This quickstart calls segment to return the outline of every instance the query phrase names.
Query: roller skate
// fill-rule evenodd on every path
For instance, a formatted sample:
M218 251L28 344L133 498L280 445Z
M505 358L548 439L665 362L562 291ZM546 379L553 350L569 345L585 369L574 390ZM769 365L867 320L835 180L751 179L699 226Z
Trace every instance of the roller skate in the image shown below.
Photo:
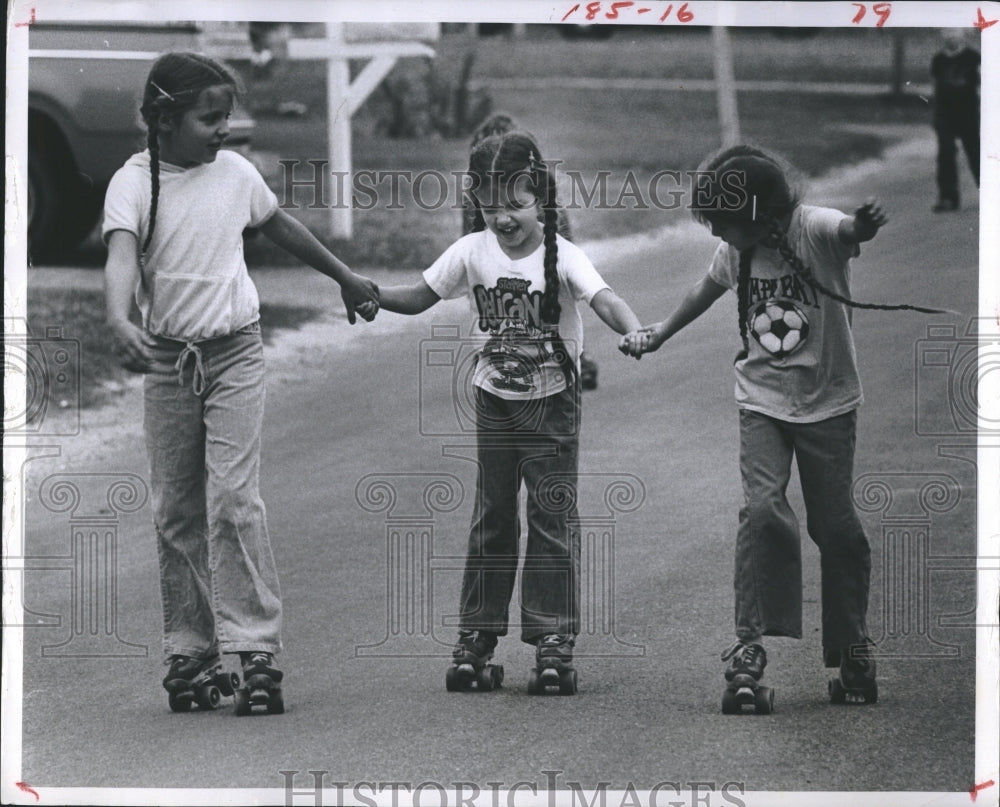
M550 690L554 690L563 695L573 695L577 693L577 672L572 665L574 640L572 636L560 634L549 634L539 638L536 644L536 665L531 671L528 684L528 695L546 694Z
M580 358L580 376L581 386L583 390L595 390L597 387L598 367L596 362L585 353L581 351Z
M498 640L496 634L484 631L461 630L452 655L452 665L446 672L446 689L450 692L469 690L474 687L480 691L490 691L501 686L504 675L503 666L486 663L491 659Z
M285 711L280 683L284 674L274 666L274 658L271 653L264 651L240 652L243 675L244 686L236 690L235 697L236 716L246 716L251 714L254 707L265 707L269 714L281 714Z
M722 700L722 712L727 715L740 713L744 705L753 705L755 714L771 714L774 706L774 693L772 689L759 683L766 665L766 654L762 644L737 642L721 655L721 660L730 662L725 672L727 684Z
M202 659L176 654L169 657L170 665L168 671L163 680L163 686L167 690L170 709L175 712L188 712L195 703L203 710L214 710L219 704L222 696L232 696L239 683L239 677L234 673L223 673L220 656L215 656L209 659Z
M878 689L876 679L876 661L872 654L873 644L869 639L865 643L852 646L844 651L825 651L826 666L831 667L839 666L839 676L827 682L831 704L872 704L878 701Z

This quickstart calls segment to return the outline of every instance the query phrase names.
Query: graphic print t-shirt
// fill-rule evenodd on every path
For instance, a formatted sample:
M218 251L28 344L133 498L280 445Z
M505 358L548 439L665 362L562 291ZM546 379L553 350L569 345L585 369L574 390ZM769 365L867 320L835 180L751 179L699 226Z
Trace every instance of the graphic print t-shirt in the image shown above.
M473 381L476 386L503 398L521 400L545 397L565 389L567 381L557 352L560 348L549 327L543 326L540 307L544 290L544 244L525 258L513 260L504 253L492 232L482 231L465 236L454 243L424 273L424 279L430 288L443 299L468 296L472 315L471 334L480 350ZM590 261L577 246L557 235L560 315L558 333L572 363L578 369L583 327L576 302L589 303L598 292L608 287Z
M846 413L861 405L863 398L852 337L850 308L813 289L776 251L759 245L754 248L750 279L747 324L749 356L735 365L737 406L791 422L815 422ZM837 210L803 205L794 210L787 234L788 242L822 286L850 298L850 258L858 255L858 246L841 242L837 233L840 222L849 216ZM723 242L715 253L708 275L717 283L735 290L738 282L739 252Z

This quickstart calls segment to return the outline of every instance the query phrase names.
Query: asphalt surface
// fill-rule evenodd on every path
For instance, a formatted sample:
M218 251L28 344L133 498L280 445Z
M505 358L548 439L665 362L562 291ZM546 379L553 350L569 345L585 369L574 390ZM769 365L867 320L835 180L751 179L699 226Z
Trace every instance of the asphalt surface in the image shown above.
M976 312L978 219L975 188L965 188L966 208L956 214L933 215L933 145L926 139L815 185L808 200L849 210L873 193L885 202L892 221L855 263L854 296L860 300L919 303L960 312L955 316L857 311L854 334L867 401L860 411L856 474L876 476L894 502L881 510L877 496L862 515L874 550L870 626L888 656L880 660L880 702L871 707L831 707L819 648L819 555L803 535L805 637L769 641L768 681L777 693L773 716L722 716L722 651L732 639L732 549L741 494L731 360L738 346L734 300L730 295L656 354L637 362L618 355L615 336L587 314L586 347L600 364L599 388L583 396L580 513L591 536L584 610L591 618L578 644L579 695L532 698L525 691L534 651L510 635L497 648L507 679L497 692L452 694L443 687L474 481L473 436L455 425L450 371L432 357L447 341L436 327L462 322L463 303L443 303L418 319L382 314L373 325L347 326L329 281L301 270L255 270L262 300L329 306L329 313L296 333L278 333L268 351L270 370L262 483L285 605L286 715L236 719L230 706L211 713L172 714L163 692L157 566L148 504L101 528L116 537L108 610L91 617L111 639L72 635L74 596L89 606L102 583L73 583L70 533L88 527L83 509L108 517L107 475L149 477L142 449L138 387L127 388L117 407L84 414L80 437L34 438L27 472L26 587L23 777L31 787L144 788L264 788L263 801L284 803L285 770L299 790L312 789L311 771L324 771L324 784L349 783L339 798L328 793L324 803L364 803L368 783L476 783L481 789L599 787L642 791L669 781L723 804L722 786L749 791L966 791L974 785L976 476L970 434L949 408L948 375L917 361L931 347L953 356L970 340L928 337L928 325L952 326L959 338ZM662 318L706 269L715 243L703 229L689 223L653 236L590 246L596 265L644 322ZM39 500L39 485L56 474L72 474L85 496L76 512ZM40 269L36 283L94 282L95 273ZM163 802L214 799L159 790L136 795ZM904 533L917 542L900 557L883 550ZM796 481L792 504L804 516ZM374 272L381 284L401 275Z

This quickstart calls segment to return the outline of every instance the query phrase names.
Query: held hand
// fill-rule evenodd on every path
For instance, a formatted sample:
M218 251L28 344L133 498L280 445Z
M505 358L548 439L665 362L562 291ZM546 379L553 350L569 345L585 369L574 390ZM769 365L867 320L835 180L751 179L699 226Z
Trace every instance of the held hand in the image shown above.
M346 280L342 285L341 291L349 322L354 325L356 321L355 312L360 313L365 320L370 322L374 319L379 309L379 295L377 285L369 279L352 273L351 277Z
M109 322L113 337L113 350L120 365L126 370L136 373L148 373L152 363L152 357L149 349L153 346L154 342L143 330L126 320L126 321Z
M619 342L619 350L624 354L640 359L643 354L657 350L663 342L656 325L650 325L624 335Z
M861 240L869 240L874 237L878 230L888 222L888 218L879 201L873 197L869 197L864 204L857 208L855 212L855 228Z

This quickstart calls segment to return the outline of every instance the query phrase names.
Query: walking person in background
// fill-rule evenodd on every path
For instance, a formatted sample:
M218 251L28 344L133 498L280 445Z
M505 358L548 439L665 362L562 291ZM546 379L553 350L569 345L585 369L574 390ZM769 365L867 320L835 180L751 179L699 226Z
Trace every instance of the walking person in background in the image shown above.
M153 512L158 547L167 670L163 683L174 711L186 711L196 699L201 707L214 708L220 693L206 696L214 682L222 681L220 653L239 653L245 685L237 694L237 713L246 713L254 702L266 703L272 713L284 710L280 687L283 675L273 658L281 648L282 601L258 484L265 385L258 296L243 259L242 234L250 226L340 284L351 323L358 305L367 319L377 311L377 287L352 272L283 209L256 169L239 154L221 149L228 134L228 120L240 90L228 68L198 53L168 53L155 60L144 87L141 111L146 126L148 149L131 157L112 179L106 197L103 235L108 247L105 282L107 317L122 365L144 375L144 432L150 462ZM130 321L133 299L141 316L141 326Z
M944 34L944 44L932 58L930 70L934 88L933 124L937 137L937 154L936 175L938 199L933 208L934 212L958 211L960 204L956 140L961 142L977 187L979 183L980 144L980 53L966 42L965 29L947 29Z
M505 112L495 112L479 125L473 135L470 145L470 153L487 137L504 134L520 129L512 116ZM598 380L598 366L595 360L588 355L581 346L580 355L580 381L582 390L593 390L597 388ZM476 205L469 192L463 195L462 222L462 236L466 235L473 231L476 219ZM573 241L568 213L565 208L558 208L557 233L569 241Z

